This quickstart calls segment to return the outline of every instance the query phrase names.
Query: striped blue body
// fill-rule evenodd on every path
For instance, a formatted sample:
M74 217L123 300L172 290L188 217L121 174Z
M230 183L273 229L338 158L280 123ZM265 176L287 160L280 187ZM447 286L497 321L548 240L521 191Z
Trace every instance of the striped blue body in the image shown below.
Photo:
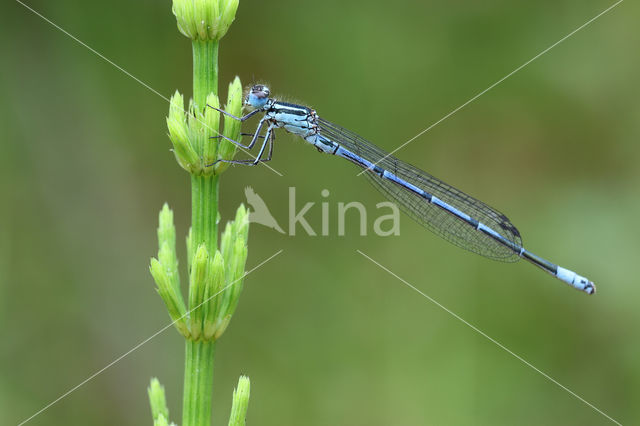
M500 212L441 181L425 172L397 159L355 134L319 117L314 110L307 107L278 101L269 97L269 89L262 85L255 85L246 97L245 105L255 109L242 118L233 117L243 121L261 111L263 116L248 148L253 147L263 128L267 126L263 144L255 161L233 161L237 163L252 164L270 160L275 136L274 129L281 128L302 138L321 152L345 158L368 172L364 174L373 185L416 221L438 235L461 247L490 258L505 261L513 261L523 258L573 287L589 294L595 293L595 284L584 277L550 262L524 249L520 235L516 227ZM268 158L262 158L268 143L270 147Z

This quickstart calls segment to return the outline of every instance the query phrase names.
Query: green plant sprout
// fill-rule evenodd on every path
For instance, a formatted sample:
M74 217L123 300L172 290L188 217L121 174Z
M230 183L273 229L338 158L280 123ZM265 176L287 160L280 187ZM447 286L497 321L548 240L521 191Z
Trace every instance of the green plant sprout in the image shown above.
M241 124L225 116L223 130L220 130L220 113L206 105L219 107L218 90L218 54L219 40L225 35L234 19L239 0L173 0L173 10L180 32L192 40L193 64L193 96L186 110L183 95L176 91L171 100L167 123L174 154L179 165L191 175L192 223L187 237L188 297L186 304L181 292L176 245L176 233L172 211L166 203L159 213L158 240L159 248L157 258L151 259L150 270L160 295L176 328L185 338L185 358L182 425L187 426L211 425L212 410L213 371L216 340L224 333L236 308L241 291L247 255L248 211L240 204L233 221L227 224L218 246L218 196L219 176L230 164L222 162L206 167L217 160L230 160L235 156L236 146L223 138L210 139L221 134L230 139L239 140ZM235 391L229 425L244 426L249 396L249 378L242 376ZM164 391L158 380L153 378L148 391L155 426L169 425L169 412L166 406ZM237 76L229 86L226 110L235 115L240 115L242 106L242 86Z

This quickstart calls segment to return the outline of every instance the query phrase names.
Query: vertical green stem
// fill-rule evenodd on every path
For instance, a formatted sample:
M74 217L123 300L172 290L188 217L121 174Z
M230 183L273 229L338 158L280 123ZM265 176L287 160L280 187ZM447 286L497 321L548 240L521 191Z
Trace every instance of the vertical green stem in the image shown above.
M191 248L193 254L200 244L205 243L208 253L215 253L217 246L217 227L218 203L218 187L219 179L217 175L207 176L203 176L191 175L192 201L192 235Z
M193 98L199 108L204 108L207 95L210 93L218 94L218 41L206 40L192 40L193 62L193 82L194 88Z
M189 426L202 425L210 426L212 414L211 405L213 389L213 364L215 348L215 343L211 341L195 341L187 339L185 345L185 368L183 402L183 426Z
M183 426L210 426L212 411L213 370L215 343L208 341L194 341L187 339L185 349L185 364L183 410ZM200 244L205 243L208 252L214 254L217 248L218 185L218 176L201 176L191 175L192 193L192 253ZM193 41L193 98L198 109L205 108L206 98L209 93L217 94L218 78L218 41ZM202 151L197 154L202 155Z

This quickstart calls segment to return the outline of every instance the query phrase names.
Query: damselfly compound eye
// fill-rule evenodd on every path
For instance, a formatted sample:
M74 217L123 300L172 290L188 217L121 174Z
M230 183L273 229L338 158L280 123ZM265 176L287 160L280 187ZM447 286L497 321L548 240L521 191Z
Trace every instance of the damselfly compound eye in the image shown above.
M264 85L254 85L251 90L252 92L257 93L261 93L268 97L270 95L270 91L268 87Z
M249 93L246 98L245 103L250 106L257 109L263 108L269 98L270 92L267 86L261 85L254 85L251 89Z

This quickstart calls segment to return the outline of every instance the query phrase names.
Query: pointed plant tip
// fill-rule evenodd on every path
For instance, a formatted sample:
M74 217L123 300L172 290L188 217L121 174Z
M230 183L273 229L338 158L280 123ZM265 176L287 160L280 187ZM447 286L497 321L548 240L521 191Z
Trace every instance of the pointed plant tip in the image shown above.
M171 96L170 101L170 110L173 112L183 113L184 111L184 98L182 94L177 90L176 90L174 94Z
M159 213L159 227L173 227L173 212L169 207L169 205L165 202Z
M164 228L168 230L174 230L173 219L173 212L166 201L159 213L159 228Z
M159 260L155 258L151 258L150 265L150 271L155 281L158 288L161 289L165 286L167 281L168 281L168 277L166 273Z
M243 397L247 399L249 398L250 392L250 379L246 376L242 375L239 379L238 384L236 390L235 388L234 396L239 397Z
M207 258L209 254L205 243L200 243L202 244L199 244L196 250L196 258L200 261Z
M232 403L232 407L229 425L232 426L244 426L246 423L246 418L250 394L250 383L249 378L245 376L241 376L238 382L238 386L234 389Z
M239 93L242 95L243 91L243 89L240 78L236 75L233 80L229 83L229 92L235 95Z
M243 90L242 85L238 77L236 77L233 82L229 83L229 87L227 101L227 109L229 109L229 112L235 115L239 115L242 108L243 94Z
M224 261L223 257L220 251L218 250L216 250L213 260L214 264L217 268L217 264L222 264Z
M239 379L238 386L239 389L245 389L249 390L250 386L250 381L249 377L245 375L241 375Z
M148 395L151 408L152 416L156 425L162 422L162 419L168 419L169 415L169 411L166 404L166 399L164 387L160 383L158 379L154 377L151 380L148 389Z
M207 104L212 106L219 107L219 97L214 93L210 93L207 95L206 102ZM206 110L210 110L213 108L209 108Z

